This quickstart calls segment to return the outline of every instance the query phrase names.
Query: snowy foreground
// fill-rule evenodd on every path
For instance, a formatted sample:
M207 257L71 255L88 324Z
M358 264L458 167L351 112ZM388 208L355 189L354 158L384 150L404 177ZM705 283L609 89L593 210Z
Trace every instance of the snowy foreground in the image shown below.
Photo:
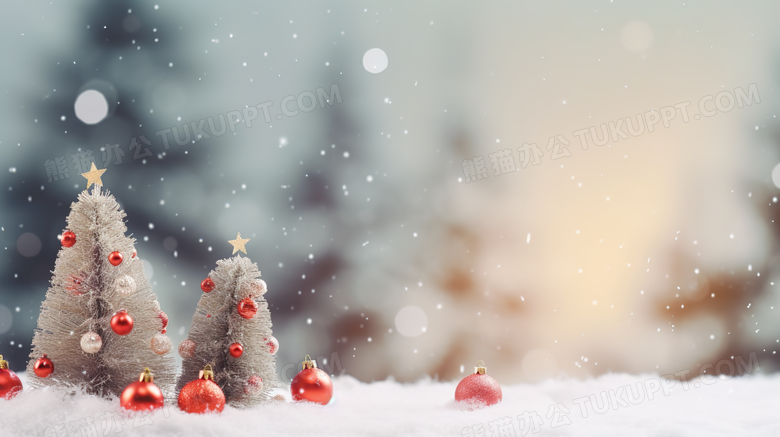
M196 436L462 436L663 436L761 436L780 435L780 375L689 381L688 386L649 375L613 374L590 380L554 380L532 385L503 386L503 403L492 407L468 412L452 400L456 382L445 383L426 380L411 384L402 384L392 381L362 383L346 375L334 379L335 399L327 406L276 401L252 410L238 410L227 407L221 415L189 415L180 413L174 407L145 417L132 417L121 412L118 400L113 402L90 396L72 398L52 390L27 390L11 401L0 400L0 436Z

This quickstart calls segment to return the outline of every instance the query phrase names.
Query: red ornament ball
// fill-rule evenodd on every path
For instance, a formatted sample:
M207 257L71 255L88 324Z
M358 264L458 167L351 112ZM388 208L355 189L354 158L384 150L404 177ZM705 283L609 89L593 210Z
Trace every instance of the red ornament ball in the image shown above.
M122 263L123 259L123 255L118 251L114 251L109 254L108 259L110 263L114 266L117 266Z
M41 378L46 378L54 372L54 365L51 359L48 358L46 354L43 354L34 364L33 368L35 375Z
M270 338L264 338L268 352L272 355L274 355L278 352L279 348L279 343L277 339L275 337L271 336Z
M475 367L475 373L464 378L456 387L455 396L456 401L461 402L466 402L476 407L489 406L499 403L502 399L502 391L498 382L494 379L486 374L486 367Z
M245 298L240 301L237 306L238 312L243 318L247 319L251 319L257 314L258 308L257 303L253 299L249 298Z
M331 400L333 393L333 387L332 382L328 374L321 370L316 368L311 360L304 361L304 369L291 381L291 393L293 401L307 401L320 404L325 405Z
M230 355L235 358L238 358L242 356L244 348L241 344L236 342L236 343L231 344L229 348Z
M162 323L162 331L166 331L169 321L169 319L166 313L161 310L158 313L158 317L159 317Z
M117 335L124 336L130 334L133 328L133 319L129 316L125 310L121 310L114 314L111 319L110 324L112 329Z
M136 248L135 250L134 248L131 256L132 259L136 258L137 254Z
M225 404L225 397L223 392L219 386L213 381L213 373L209 364L201 372L200 378L186 384L179 393L178 402L179 407L183 412L200 414L214 411L219 412L223 411Z
M244 386L244 392L248 395L258 394L262 391L263 387L263 382L261 377L257 375L254 375L249 378Z
M207 278L202 281L201 284L201 288L203 292L208 293L212 291L215 287L215 285L212 279L207 277Z
M23 387L21 382L17 375L8 367L8 363L2 359L2 355L0 355L0 398L9 399L15 397L18 393L22 391Z
M153 410L164 406L164 398L162 393L158 386L153 383L153 376L147 367L137 381L130 384L125 388L120 397L120 404L122 408L129 410L136 411Z
M76 242L76 234L71 231L65 231L62 235L61 239L61 243L63 247L72 247Z

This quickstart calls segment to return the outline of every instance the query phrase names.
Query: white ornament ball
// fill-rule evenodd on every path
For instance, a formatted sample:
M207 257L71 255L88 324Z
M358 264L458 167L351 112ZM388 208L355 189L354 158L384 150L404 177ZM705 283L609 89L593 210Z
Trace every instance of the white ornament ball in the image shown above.
M80 341L80 345L83 351L87 353L92 354L97 353L101 349L102 345L102 339L97 333L93 332L88 332L82 336Z
M276 355L279 349L279 343L277 339L273 336L270 336L270 338L263 339L265 340L268 351L271 355Z
M115 282L115 287L118 292L122 294L127 295L132 294L136 289L136 282L131 276L125 275L118 278Z
M258 280L253 281L251 288L252 288L252 293L253 297L258 297L264 295L267 291L267 286L265 282L261 279L256 279Z
M178 349L179 355L183 358L192 358L195 354L196 345L195 342L189 339L186 339L180 343Z
M254 375L248 379L244 386L244 392L248 395L253 395L262 392L263 388L263 382L261 377L257 375Z
M154 353L161 355L166 353L170 351L172 347L172 342L168 337L161 333L156 333L152 339L151 343L151 347Z

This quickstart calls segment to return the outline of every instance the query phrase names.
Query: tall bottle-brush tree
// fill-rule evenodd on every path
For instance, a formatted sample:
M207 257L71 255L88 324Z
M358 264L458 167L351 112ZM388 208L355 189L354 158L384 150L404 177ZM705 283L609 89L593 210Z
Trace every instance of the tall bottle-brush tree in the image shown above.
M137 379L139 370L148 367L152 369L163 392L171 393L175 380L175 360L170 352L171 342L165 334L168 318L162 311L143 270L143 264L137 256L134 238L126 236L125 215L114 197L102 188L101 174L106 170L97 170L93 162L91 171L81 175L87 178L87 189L80 193L67 218L67 228L62 234L62 247L58 254L50 287L42 304L27 371L27 378L31 386L58 386L78 389L104 397L119 396L127 385Z

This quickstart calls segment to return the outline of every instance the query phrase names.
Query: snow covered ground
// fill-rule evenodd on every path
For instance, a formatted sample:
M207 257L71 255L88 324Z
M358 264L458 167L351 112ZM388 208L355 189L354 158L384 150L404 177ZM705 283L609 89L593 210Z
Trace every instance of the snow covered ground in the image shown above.
M780 435L779 407L780 375L689 381L687 386L651 375L612 374L589 380L550 380L532 385L516 385L503 387L503 403L471 412L460 407L452 400L456 383L425 380L412 384L401 384L394 381L363 383L349 376L335 378L335 399L327 406L274 402L256 409L242 411L227 407L221 415L185 415L172 408L144 418L123 416L118 403L89 396L70 397L56 391L27 390L11 401L0 401L0 436L7 436L234 436L462 436L641 436L761 436ZM525 414L530 420L522 421L517 417ZM607 399L607 404L601 403L601 395ZM124 422L119 431L120 417ZM535 434L532 423L537 425Z

